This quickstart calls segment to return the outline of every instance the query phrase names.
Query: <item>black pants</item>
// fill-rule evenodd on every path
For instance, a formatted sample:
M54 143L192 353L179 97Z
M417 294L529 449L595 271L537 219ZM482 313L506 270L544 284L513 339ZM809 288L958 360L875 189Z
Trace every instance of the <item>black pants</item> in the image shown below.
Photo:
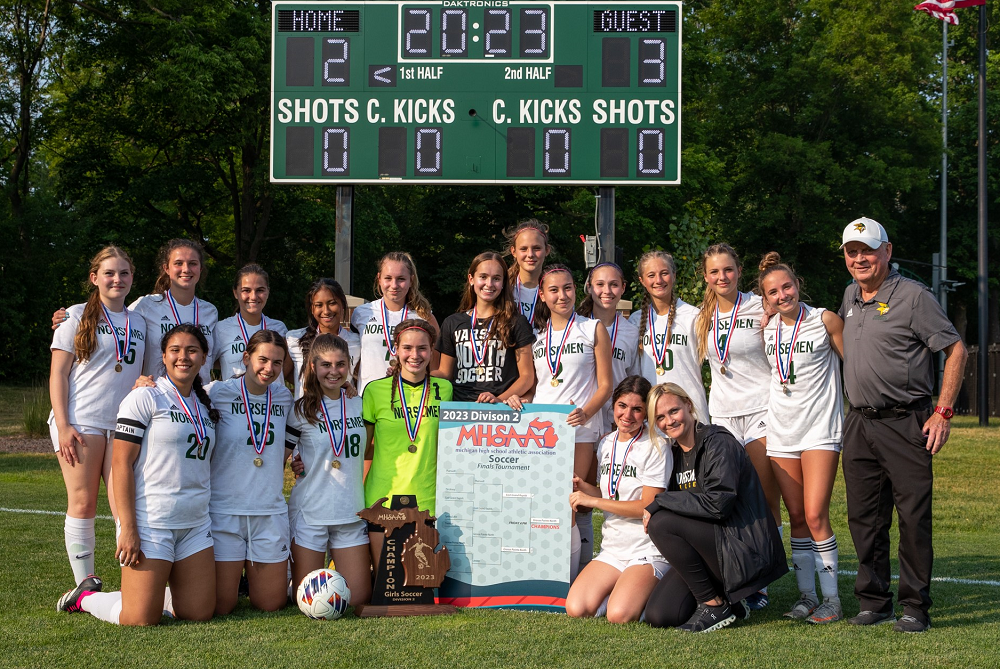
M932 536L932 455L925 449L926 441L921 428L932 412L927 409L910 412L905 418L869 419L854 411L849 411L845 421L843 467L846 486L849 526L859 562L855 591L862 610L890 613L893 609L890 585L890 530L894 505L899 519L899 600L905 613L927 623L931 599L929 593L933 559Z
M651 517L648 528L650 537L662 555L670 563L670 568L653 590L646 605L645 616L646 622L655 627L676 627L686 622L694 612L698 603L712 600L716 597L725 597L721 567L718 562L715 529L715 524L705 520L682 516L662 508Z

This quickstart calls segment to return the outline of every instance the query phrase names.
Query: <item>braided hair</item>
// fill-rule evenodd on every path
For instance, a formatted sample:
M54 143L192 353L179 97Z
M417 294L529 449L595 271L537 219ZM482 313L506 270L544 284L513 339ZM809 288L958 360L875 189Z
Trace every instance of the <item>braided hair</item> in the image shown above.
M643 292L641 304L641 317L639 325L638 352L641 356L643 352L643 338L648 322L649 310L652 304L652 299L648 291L642 283L641 279L644 265L650 261L658 259L664 262L668 267L671 275L676 276L676 264L671 254L660 250L652 250L642 255L637 263L637 272ZM665 345L669 347L670 337L676 314L677 297L675 291L671 289L670 303ZM651 344L655 333L650 333Z

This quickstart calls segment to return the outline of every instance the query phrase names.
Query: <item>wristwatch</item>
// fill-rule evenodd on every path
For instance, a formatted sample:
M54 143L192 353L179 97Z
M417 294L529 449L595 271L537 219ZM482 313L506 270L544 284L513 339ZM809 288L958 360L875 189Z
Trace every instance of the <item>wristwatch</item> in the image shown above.
M952 407L948 407L936 406L934 409L934 413L940 414L944 419L949 420L954 416L954 412Z

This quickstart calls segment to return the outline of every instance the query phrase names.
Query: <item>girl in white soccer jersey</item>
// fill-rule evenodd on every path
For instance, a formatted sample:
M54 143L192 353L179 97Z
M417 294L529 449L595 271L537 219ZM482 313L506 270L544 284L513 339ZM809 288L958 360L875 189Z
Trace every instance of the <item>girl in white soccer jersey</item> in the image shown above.
M601 263L591 270L584 287L585 296L577 310L580 315L600 320L606 327L611 338L612 350L612 381L614 388L627 377L639 373L638 328L618 313L617 307L624 293L626 285L622 269L616 263ZM602 432L606 432L615 429L612 406L611 402L604 407Z
M744 447L754 466L777 526L781 530L780 493L766 450L767 407L770 370L763 346L761 323L764 316L763 298L751 292L740 292L738 286L742 271L739 257L731 246L721 243L710 246L702 255L700 268L707 284L695 327L699 358L708 358L712 376L709 406L713 422L726 428ZM766 591L747 597L747 604L755 611L768 604Z
M303 397L303 377L311 343L318 334L330 334L338 336L346 342L350 351L349 370L349 380L354 377L361 353L360 336L343 326L344 319L348 312L347 298L341 285L335 280L328 278L320 278L313 283L307 292L305 302L308 315L308 326L287 332L287 339L290 355L284 365L284 379L293 381L295 399Z
M708 423L709 411L701 374L703 357L699 357L694 324L698 314L698 309L680 299L675 294L676 266L672 256L664 251L648 251L637 262L638 276L644 293L640 309L630 316L629 321L638 328L641 374L654 385L673 382L681 386L692 398L699 418Z
M538 282L542 273L544 261L552 249L548 240L548 226L534 218L519 222L513 229L504 232L508 244L507 252L514 259L514 263L508 270L509 281L513 291L514 300L529 323L533 323L535 310L538 300Z
M287 601L287 574L289 551L288 510L283 493L285 462L290 451L286 449L286 423L292 407L292 394L278 381L287 353L287 347L283 337L273 330L260 330L252 336L244 354L246 374L211 384L209 394L213 405L219 409L220 417L216 425L216 443L212 459L211 500L209 508L215 545L216 595L216 615L226 615L237 606L240 578L246 570L251 604L258 609L273 611L284 607Z
M494 403L506 402L512 397L529 393L535 383L531 349L535 337L525 317L520 314L511 294L505 267L499 254L485 251L474 258L469 269L467 286L458 312L444 319L436 348L440 355L438 368L434 373L453 382L455 401Z
M371 561L366 525L356 514L366 507L363 482L366 430L362 417L362 400L360 396L348 397L343 387L350 377L350 354L345 340L330 334L319 334L312 342L303 380L304 394L296 403L286 429L287 448L298 448L305 470L293 487L289 501L293 583L298 585L309 572L325 566L325 554L329 551L338 572L343 575L351 591L351 604L356 605L368 603L371 592Z
M593 466L596 442L602 433L602 410L611 393L611 343L607 330L599 321L581 316L575 312L576 292L574 280L568 267L556 264L548 266L541 276L539 284L539 303L535 312L536 341L532 349L536 380L533 402L543 404L571 404L577 407L567 416L567 422L575 428L576 443L573 474L586 481ZM593 527L581 528L580 524L588 525L590 514L582 511L574 521L571 560L571 577L575 579L583 550L582 539L587 538L586 550L592 555Z
M204 265L204 252L202 246L194 241L186 239L174 239L167 242L159 251L156 263L160 271L152 294L141 297L128 307L130 311L144 319L147 342L142 368L142 375L154 377L163 376L164 367L159 354L161 340L165 333L182 323L190 323L199 327L209 343L208 362L215 347L213 333L218 321L218 311L212 304L199 300L195 295L195 289L202 276ZM65 310L61 309L53 314L53 329L57 328L66 318ZM202 380L206 384L211 380L210 371L212 364L206 364L201 371Z
M430 304L420 291L416 267L409 253L395 251L385 254L379 262L374 285L374 294L380 297L373 302L363 304L354 309L351 320L352 328L360 334L361 344L361 356L358 375L358 393L362 393L369 382L387 376L391 358L396 355L392 332L400 322L412 318L421 318L431 323L436 331L438 324L432 313ZM434 352L431 368L437 368L436 354Z
M666 489L668 472L672 471L672 453L652 442L646 422L646 400L652 386L642 376L629 376L617 386L611 399L617 429L602 439L598 448L599 474L596 487L574 476L574 491L569 499L574 509L595 508L604 511L601 552L582 570L570 589L566 602L567 613L573 617L592 617L605 608L609 622L622 623L638 620L654 587L667 568L667 564L644 531L641 520L644 508L653 502L655 496Z
M108 491L112 514L116 513L111 478L111 451L115 421L120 403L130 391L140 373L145 345L144 320L131 314L125 306L125 299L133 283L134 267L128 255L117 247L108 245L91 260L89 276L91 291L86 303L72 306L67 310L68 320L53 336L50 382L49 386L52 408L48 423L66 487L68 501L64 527L65 543L75 582L79 584L95 571L95 520L100 481L103 476Z
M838 553L837 543L829 518L829 506L842 443L843 406L838 355L842 354L843 320L836 314L821 308L814 308L799 301L800 282L792 270L781 262L777 253L770 252L761 260L758 281L761 292L777 315L764 329L764 344L771 371L767 449L790 518L792 558L801 597L785 615L817 624L834 622L842 617L837 585ZM823 602L816 598L814 573L818 573Z
M208 620L214 615L216 595L215 566L209 509L212 456L215 444L215 423L219 416L201 382L199 371L209 355L208 342L200 329L189 323L169 330L160 341L162 361L166 372L152 387L140 387L130 392L119 408L113 454L113 478L119 515L116 557L122 566L122 591L101 593L102 582L94 576L86 579L58 600L57 609L69 613L85 611L109 623L128 625L155 625L161 620L169 580L174 616L184 620Z
M283 336L287 335L287 328L283 322L266 317L263 312L269 297L269 278L267 272L257 264L247 264L236 273L233 286L233 293L238 305L237 314L218 322L214 332L214 346L213 357L223 380L245 373L244 355L249 339L259 330L272 330ZM282 383L283 379L279 377L278 382Z

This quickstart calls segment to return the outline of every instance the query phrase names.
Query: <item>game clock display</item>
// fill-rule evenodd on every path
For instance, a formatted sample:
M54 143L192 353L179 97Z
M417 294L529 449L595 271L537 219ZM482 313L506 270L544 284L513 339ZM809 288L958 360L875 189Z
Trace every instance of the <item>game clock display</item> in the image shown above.
M302 3L273 1L272 48L271 181L293 183L470 183L634 185L664 185L680 183L680 66L681 2L603 2L483 0L390 1Z

